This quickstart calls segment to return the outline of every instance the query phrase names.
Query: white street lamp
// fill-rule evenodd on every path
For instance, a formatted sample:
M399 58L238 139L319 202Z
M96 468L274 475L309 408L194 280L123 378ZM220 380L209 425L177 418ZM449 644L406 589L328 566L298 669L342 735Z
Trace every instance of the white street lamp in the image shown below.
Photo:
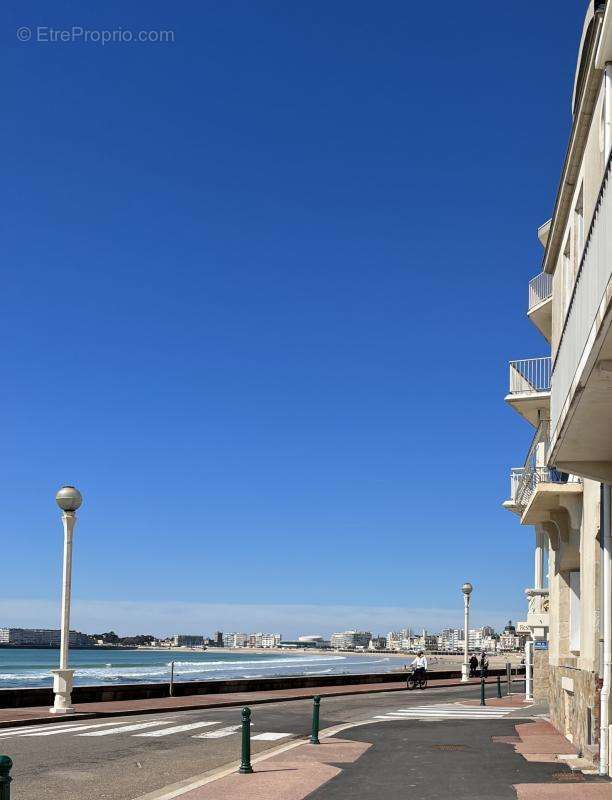
M466 581L461 587L464 598L464 660L462 666L462 682L467 682L469 679L469 619L470 597L473 590L472 584Z
M76 520L76 512L82 503L82 494L73 486L64 486L56 493L56 501L62 512L62 518L64 530L63 574L62 591L60 662L59 669L51 670L54 677L54 706L49 709L51 713L60 714L67 714L74 713L71 703L72 682L74 670L68 668L71 590L72 558L72 550L73 532Z

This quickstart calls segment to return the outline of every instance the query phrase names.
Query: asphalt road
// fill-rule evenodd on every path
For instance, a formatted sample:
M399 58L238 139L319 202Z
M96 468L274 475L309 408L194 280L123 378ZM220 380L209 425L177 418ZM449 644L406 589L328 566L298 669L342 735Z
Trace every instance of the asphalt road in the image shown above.
M13 797L20 800L129 800L234 761L240 757L240 708L227 708L214 710L182 712L76 721L11 731L0 729L0 752L13 758ZM321 728L344 722L357 721L400 708L457 701L478 695L478 687L444 689L324 698L321 705ZM253 755L310 733L312 703L308 701L285 702L253 706L252 738L262 734L277 734L274 738L252 741ZM383 723L406 731L418 722ZM488 692L494 694L494 687L488 687Z
M517 800L513 785L519 783L548 783L561 773L570 773L569 768L559 763L528 762L509 745L493 742L491 737L516 735L514 727L516 720L501 719L497 720L447 720L435 723L413 720L410 724L394 722L355 728L341 733L342 738L369 742L373 746L348 769L308 796L310 800L417 800Z

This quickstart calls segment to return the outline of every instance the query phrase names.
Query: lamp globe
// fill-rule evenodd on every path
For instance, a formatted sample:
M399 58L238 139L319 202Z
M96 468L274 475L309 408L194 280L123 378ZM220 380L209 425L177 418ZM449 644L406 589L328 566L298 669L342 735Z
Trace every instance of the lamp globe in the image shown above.
M58 506L65 512L74 512L82 505L82 494L73 486L63 486L57 493L55 498Z

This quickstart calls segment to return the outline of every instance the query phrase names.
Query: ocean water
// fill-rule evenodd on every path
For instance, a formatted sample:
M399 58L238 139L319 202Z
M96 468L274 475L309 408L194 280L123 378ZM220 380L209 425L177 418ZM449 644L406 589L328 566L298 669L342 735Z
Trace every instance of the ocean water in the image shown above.
M370 672L387 672L402 665L398 660L381 655L339 654L334 653L318 655L308 653L289 655L278 653L262 654L240 653L128 650L70 650L70 667L75 669L74 683L78 685L92 685L120 683L167 682L170 678L170 661L175 660L174 681L206 680L301 675L354 674ZM25 687L43 687L52 685L51 669L58 666L59 650L19 649L0 649L0 688Z

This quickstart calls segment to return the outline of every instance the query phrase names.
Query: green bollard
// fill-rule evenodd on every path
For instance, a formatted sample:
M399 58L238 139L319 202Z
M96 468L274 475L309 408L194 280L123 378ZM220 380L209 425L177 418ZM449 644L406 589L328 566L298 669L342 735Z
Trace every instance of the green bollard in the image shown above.
M313 699L312 730L311 728L310 744L319 745L320 743L318 736L319 730L319 718L321 697L317 695Z
M246 706L242 711L242 744L241 763L238 771L241 774L252 774L253 770L250 759L250 746L251 710Z
M507 679L507 695L510 696L511 694L511 663L507 661L506 665Z
M484 676L481 676L480 691L480 703L481 707L486 705L485 700L485 680Z
M498 674L497 679L497 697L501 699L502 697L501 682L501 678Z
M0 800L10 800L10 786L12 779L10 776L10 771L13 765L12 760L7 756L0 756Z

